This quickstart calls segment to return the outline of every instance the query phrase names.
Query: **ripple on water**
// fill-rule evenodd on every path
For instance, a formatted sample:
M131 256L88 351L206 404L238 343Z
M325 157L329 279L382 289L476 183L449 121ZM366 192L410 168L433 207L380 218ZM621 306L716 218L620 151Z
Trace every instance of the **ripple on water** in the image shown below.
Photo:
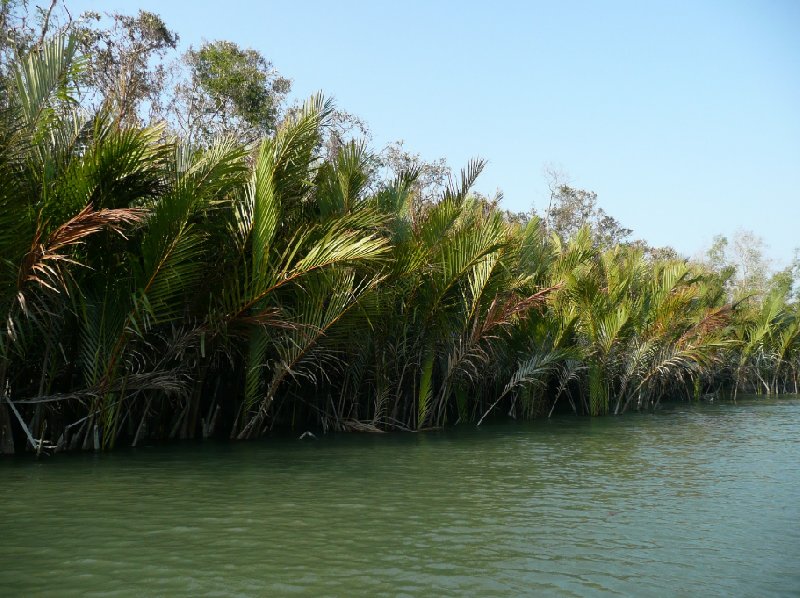
M25 459L1 462L0 595L105 596L171 595L238 596L281 595L490 595L553 594L565 596L606 595L792 595L800 590L800 399L681 407L656 414L594 420L573 418L417 435L331 436L314 443L275 441L232 445L174 446L102 455L65 455L43 463Z

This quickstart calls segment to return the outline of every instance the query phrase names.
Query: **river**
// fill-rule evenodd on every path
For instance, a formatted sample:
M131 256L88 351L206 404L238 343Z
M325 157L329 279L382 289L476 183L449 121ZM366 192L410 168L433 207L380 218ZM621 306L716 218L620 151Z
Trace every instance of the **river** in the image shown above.
M276 439L247 443L201 443L139 448L106 454L68 454L36 460L28 456L0 461L0 596L292 596L590 595L775 596L800 595L800 397L668 407L656 413L590 419L565 416L536 422L469 426L422 434L332 435L315 440Z

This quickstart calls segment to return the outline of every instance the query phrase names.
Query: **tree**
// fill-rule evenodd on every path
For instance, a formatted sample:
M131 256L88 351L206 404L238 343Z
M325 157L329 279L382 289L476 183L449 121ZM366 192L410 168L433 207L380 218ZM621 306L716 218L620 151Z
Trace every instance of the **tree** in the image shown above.
M82 296L75 289L76 266L86 263L82 250L92 238L109 231L121 233L130 225L141 221L142 211L130 206L108 207L103 200L109 195L122 202L131 195L141 196L159 184L158 175L148 177L144 171L159 161L147 149L147 133L112 131L101 122L87 124L72 112L61 108L73 101L69 96L74 87L72 79L76 47L73 39L57 36L46 41L16 65L7 112L0 123L0 297L0 401L8 403L33 448L38 444L14 405L14 389L31 381L25 372L31 363L42 366L38 382L39 395L50 385L56 362L56 337L71 310L66 297ZM4 404L0 405L0 452L13 451L8 414ZM73 136L80 130L89 130L78 144ZM31 427L36 434L39 409Z
M281 76L269 61L255 49L245 49L230 41L205 42L199 49L190 49L183 57L184 65L188 70L187 79L177 85L172 108L172 115L181 131L193 141L208 141L212 136L223 135L232 136L243 142L252 142L274 132L279 120L281 106L291 87L291 81Z
M737 267L736 291L738 295L752 294L763 296L767 290L768 275L771 264L769 258L765 257L766 246L763 238L748 230L739 229L734 236L733 245L733 257L734 263Z
M31 8L29 0L0 0L0 101L5 108L9 104L8 96L10 78L13 76L15 65L32 51L34 47L42 48L48 33L63 33L71 21L67 14L66 24L62 23L64 15L55 11L58 0L51 0L44 6L36 4Z
M402 140L388 144L381 153L380 159L381 163L389 172L389 178L396 177L405 172L416 172L417 174L413 187L424 203L430 203L444 191L453 173L443 157L433 161L424 161L419 154L411 153L404 149L404 144Z
M74 24L74 31L86 59L82 80L85 85L88 103L108 110L120 124L138 124L146 120L140 110L145 107L150 118L161 116L163 111L162 100L168 77L168 69L164 62L167 52L175 49L179 38L177 34L169 29L158 15L140 10L136 16L114 13L103 15L96 12L83 13L80 21ZM111 20L109 26L101 27L107 20Z
M605 247L612 247L624 241L631 235L632 230L625 228L614 218L597 206L597 193L576 188L568 185L559 173L549 172L550 201L544 217L545 224L550 231L555 232L563 241L572 238L583 226L589 226L596 244Z
M710 269L717 273L725 283L728 294L734 299L741 299L749 297L763 298L767 291L769 286L771 262L765 255L766 246L763 239L752 232L744 229L736 230L732 243L727 237L718 234L714 237L712 245L706 253L706 262Z

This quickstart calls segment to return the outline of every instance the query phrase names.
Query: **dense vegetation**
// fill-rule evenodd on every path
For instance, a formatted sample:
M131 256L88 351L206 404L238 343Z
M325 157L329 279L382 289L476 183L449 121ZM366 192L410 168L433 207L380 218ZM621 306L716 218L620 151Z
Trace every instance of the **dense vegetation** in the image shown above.
M2 18L4 36L0 126L0 434L3 451L110 447L153 439L209 437L255 438L276 426L330 430L416 430L460 422L479 422L493 412L531 418L561 409L594 416L654 408L663 399L697 399L710 394L746 392L797 392L800 363L800 319L792 269L769 277L740 272L723 258L724 239L702 263L626 240L629 233L595 206L595 195L557 183L546 214L512 215L471 189L484 164L475 160L457 177L437 186L437 165L419 163L406 154L391 162L341 133L356 122L319 95L285 111L281 103L290 86L260 55L223 41L188 52L189 74L164 103L164 73L148 59L175 45L176 38L155 15L115 16L111 30L73 21L54 28L43 11L38 36L12 20L20 6L5 2Z

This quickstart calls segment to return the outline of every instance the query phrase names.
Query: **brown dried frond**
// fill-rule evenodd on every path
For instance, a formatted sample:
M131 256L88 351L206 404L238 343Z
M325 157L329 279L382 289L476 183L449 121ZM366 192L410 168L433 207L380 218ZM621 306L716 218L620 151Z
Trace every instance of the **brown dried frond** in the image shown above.
M90 203L76 215L55 229L42 241L44 224L40 221L37 226L30 249L23 258L20 266L17 285L19 302L24 312L24 299L21 294L28 283L33 283L55 292L66 291L65 272L61 269L62 264L77 264L74 260L62 253L62 249L80 244L88 237L103 230L111 230L123 236L122 226L140 222L144 214L144 210L132 208L108 209L95 210Z
M545 303L549 295L563 285L560 284L555 286L542 289L531 295L523 297L516 295L512 295L504 300L499 300L495 298L487 311L486 316L481 323L479 335L483 335L494 328L512 323L514 317L523 315L533 308L541 308Z
M95 210L90 203L75 216L57 228L49 235L46 245L50 251L56 251L64 247L80 243L89 236L104 229L111 230L125 237L121 226L134 224L140 222L145 214L145 210L134 208L123 208Z
M727 304L719 308L711 310L696 324L687 330L677 341L678 346L683 346L688 343L693 339L702 338L725 327L730 323L733 312L733 304Z

